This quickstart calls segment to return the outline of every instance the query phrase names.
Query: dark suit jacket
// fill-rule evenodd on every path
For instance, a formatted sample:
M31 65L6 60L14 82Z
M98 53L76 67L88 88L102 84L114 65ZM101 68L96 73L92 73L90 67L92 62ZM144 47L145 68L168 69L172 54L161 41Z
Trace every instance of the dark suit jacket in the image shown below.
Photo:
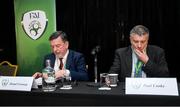
M70 70L70 75L71 73L72 80L80 80L80 81L84 80L88 80L88 75L86 67L85 58L84 60L83 54L76 52L72 50L69 50L69 53L67 57L66 65L66 69ZM53 53L46 55L44 59L44 66L45 68L45 63L46 59L50 59L51 61L51 67L54 68L55 60L55 54Z
M169 76L169 73L166 60L165 59L165 54L163 49L156 46L148 45L147 48L147 54L149 58L149 59L145 66L143 66L142 70L146 73L147 77L164 77ZM129 47L121 48L116 50L115 55L114 61L112 66L111 67L109 72L112 73L118 73L119 75L119 81L125 81L125 77L131 77L132 69L132 50L130 45Z

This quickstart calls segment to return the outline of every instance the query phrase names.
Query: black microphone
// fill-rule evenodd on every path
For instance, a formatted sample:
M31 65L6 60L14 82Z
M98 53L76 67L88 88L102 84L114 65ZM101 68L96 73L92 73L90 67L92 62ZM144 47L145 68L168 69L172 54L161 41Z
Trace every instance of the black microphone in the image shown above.
M97 74L98 74L97 71L97 54L101 49L102 48L98 45L96 46L92 49L91 54L94 55L94 73L95 79L94 77L95 81L94 83L89 83L87 84L88 86L99 87L99 83L97 83L97 77L98 79Z
M100 50L102 48L98 45L92 49L91 54L93 55L97 54Z

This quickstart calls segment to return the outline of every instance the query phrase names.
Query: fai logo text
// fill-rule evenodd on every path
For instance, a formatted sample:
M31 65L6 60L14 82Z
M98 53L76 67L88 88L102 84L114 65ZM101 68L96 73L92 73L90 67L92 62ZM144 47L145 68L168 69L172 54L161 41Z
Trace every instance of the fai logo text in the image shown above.
M27 12L23 15L22 22L21 21L24 30L25 32L31 39L36 40L41 37L45 30L47 25L48 19L46 19L46 15L44 11L38 10L33 10L35 11L31 11Z

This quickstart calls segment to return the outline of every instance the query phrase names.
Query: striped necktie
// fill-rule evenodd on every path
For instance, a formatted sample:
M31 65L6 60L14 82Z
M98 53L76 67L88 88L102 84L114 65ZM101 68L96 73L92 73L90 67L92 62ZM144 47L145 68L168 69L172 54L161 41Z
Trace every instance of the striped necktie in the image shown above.
M60 64L59 68L61 71L63 67L63 63L62 59L64 58L59 58L60 62Z

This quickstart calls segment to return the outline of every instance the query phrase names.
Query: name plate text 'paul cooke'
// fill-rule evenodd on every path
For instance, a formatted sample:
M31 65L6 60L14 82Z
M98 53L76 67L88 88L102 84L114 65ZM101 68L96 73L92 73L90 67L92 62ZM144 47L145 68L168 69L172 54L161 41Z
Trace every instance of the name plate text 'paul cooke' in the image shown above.
M126 94L130 94L145 95L166 95L175 96L179 96L177 82L176 78L126 78L125 85L126 85L125 88L126 89L125 92Z

